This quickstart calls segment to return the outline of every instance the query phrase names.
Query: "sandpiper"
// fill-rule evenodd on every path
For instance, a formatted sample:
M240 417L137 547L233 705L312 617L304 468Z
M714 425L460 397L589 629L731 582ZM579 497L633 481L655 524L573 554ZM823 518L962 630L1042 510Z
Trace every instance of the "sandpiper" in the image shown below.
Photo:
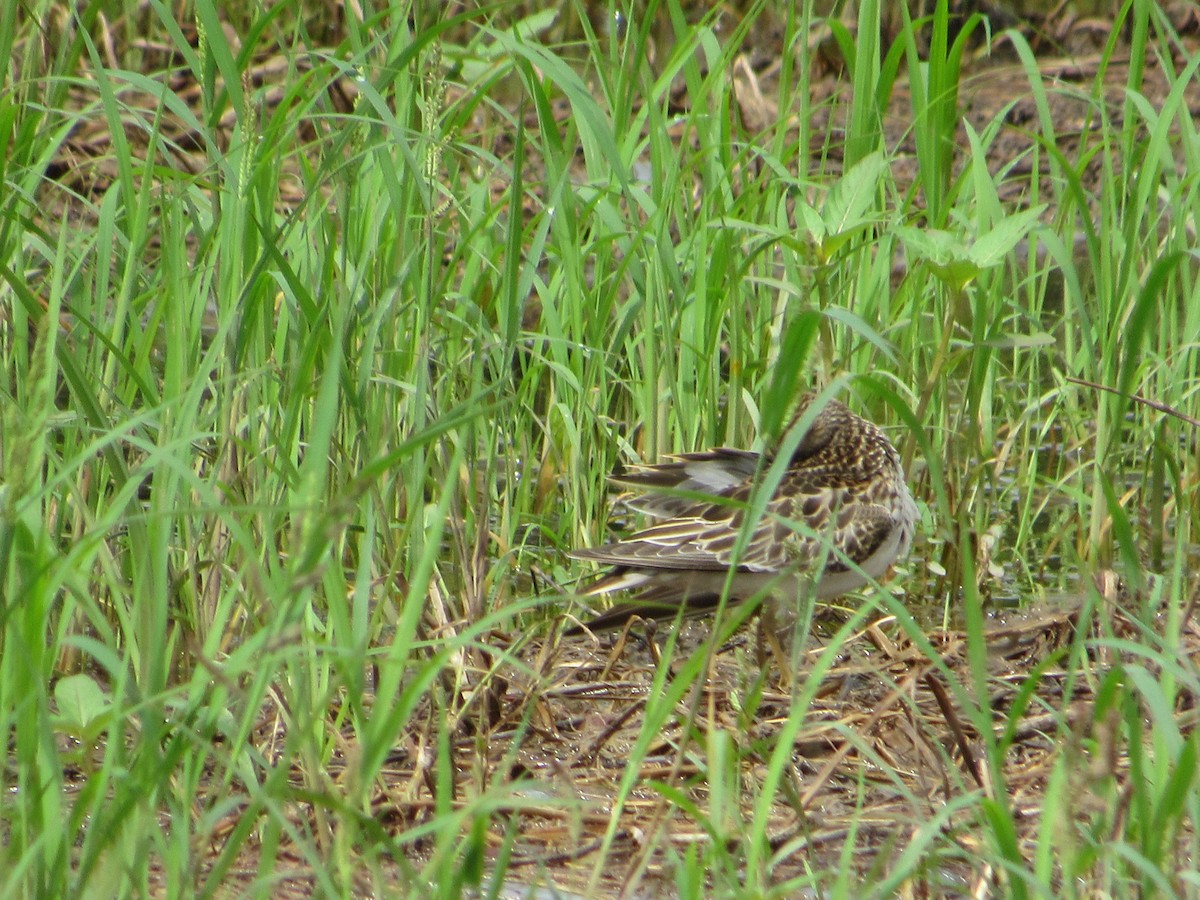
M633 590L633 597L588 622L565 629L567 635L618 627L633 617L662 620L702 614L716 609L729 580L728 605L766 594L795 598L808 589L819 599L833 598L880 577L911 548L918 511L907 486L897 450L879 428L832 399L822 407L806 431L740 553L734 555L756 485L761 482L776 455L724 448L678 455L659 465L639 465L612 479L616 485L643 493L625 500L628 506L660 521L615 543L573 551L570 556L614 567L582 591L588 597ZM803 396L790 427L796 427L814 397Z

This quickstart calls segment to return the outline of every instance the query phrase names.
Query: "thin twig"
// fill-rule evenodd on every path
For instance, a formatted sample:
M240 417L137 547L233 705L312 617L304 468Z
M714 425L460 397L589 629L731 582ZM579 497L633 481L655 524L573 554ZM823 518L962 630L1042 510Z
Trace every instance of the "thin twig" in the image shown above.
M1200 428L1200 420L1191 417L1162 402L1143 397L1139 394L1130 394L1128 399L1175 417L1186 422L1196 428ZM1066 375L1066 381L1079 385L1121 396L1121 392L1117 389L1110 386Z

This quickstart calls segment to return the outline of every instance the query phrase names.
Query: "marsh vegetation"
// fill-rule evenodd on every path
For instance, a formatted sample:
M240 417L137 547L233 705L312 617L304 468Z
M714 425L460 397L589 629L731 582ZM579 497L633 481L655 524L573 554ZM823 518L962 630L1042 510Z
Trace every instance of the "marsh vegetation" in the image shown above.
M10 3L0 15L0 176L0 720L5 738L0 879L5 896L488 895L519 885L554 885L589 896L1091 895L1197 892L1197 767L1200 427L1198 39L1195 9L1134 0L1089 18L1060 8L1054 17L913 3L911 15L864 0L853 14L801 4L390 4L46 3ZM889 582L801 612L789 671L764 658L752 623L731 619L594 640L559 634L583 609L573 587L590 572L564 554L633 523L604 484L620 465L713 446L757 447L776 439L799 389L825 387L884 428L901 453L921 512L914 550Z

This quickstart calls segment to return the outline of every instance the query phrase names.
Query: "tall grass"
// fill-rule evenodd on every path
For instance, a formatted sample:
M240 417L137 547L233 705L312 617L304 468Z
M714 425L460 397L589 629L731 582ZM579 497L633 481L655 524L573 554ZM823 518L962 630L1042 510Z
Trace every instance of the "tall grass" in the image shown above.
M1001 202L998 187L1019 175L987 164L1003 120L964 128L958 100L970 28L952 40L944 1L884 50L878 5L863 3L856 31L830 23L849 68L845 142L812 132L810 9L756 2L737 26L666 0L637 15L615 3L591 18L579 2L528 15L516 3L443 11L403 3L338 23L290 2L247 13L233 34L221 5L8 5L0 16L0 57L13 58L0 94L0 346L4 375L0 433L0 721L8 745L0 819L5 896L264 893L295 869L320 893L459 891L498 882L514 840L498 815L536 802L487 768L487 747L462 748L513 670L542 678L525 645L551 636L580 572L562 551L603 537L608 511L603 479L620 463L777 434L798 386L839 384L897 439L923 507L920 539L903 572L907 607L877 591L844 623L817 672L882 603L922 642L921 621L966 625L973 666L949 691L981 737L989 785L924 823L878 859L868 890L884 893L962 861L952 827L976 826L979 852L1011 893L1047 894L1085 882L1113 892L1176 890L1195 883L1196 741L1177 709L1197 690L1195 670L1178 643L1196 559L1196 431L1131 394L1200 415L1200 308L1194 266L1200 148L1186 93L1199 65L1152 2L1122 7L1132 57L1115 103L1103 84L1124 51L1115 36L1101 56L1082 135L1060 134L1033 51L1019 33L1006 34L1034 103L1023 212ZM987 709L986 604L1084 592L1102 630L1079 635L1062 664L1097 687L1094 722L1129 758L1131 788L1093 767L1085 793L1072 763L1098 750L1059 719L1064 752L1046 778L1046 811L1032 848L1017 840L1019 815L1001 774L1020 710ZM840 869L785 880L785 852L765 837L772 807L788 789L791 743L820 681L795 685L786 737L766 749L703 733L677 752L702 766L711 804L703 812L671 782L656 783L664 815L625 877L636 883L677 820L691 820L711 838L669 858L680 894L854 889L853 834ZM621 809L641 787L638 768L665 722L696 708L716 644L672 670L663 665L594 862L591 889L604 890ZM769 12L784 24L779 120L752 134L741 127L734 90L739 42ZM1084 576L1098 563L1115 565L1145 599L1146 631L1136 642L1104 629L1105 607ZM910 93L918 180L903 185L881 122L900 84ZM402 787L383 777L395 753L419 761ZM1151 68L1171 85L1163 105L1147 101L1142 82ZM380 826L380 785L390 805L403 827ZM1125 661L1107 670L1089 668L1097 647ZM761 757L768 777L747 779L743 767Z

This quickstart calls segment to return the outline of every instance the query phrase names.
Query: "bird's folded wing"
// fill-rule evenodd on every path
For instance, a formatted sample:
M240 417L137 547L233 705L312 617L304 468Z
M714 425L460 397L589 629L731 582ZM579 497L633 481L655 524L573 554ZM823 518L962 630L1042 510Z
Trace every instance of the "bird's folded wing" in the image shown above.
M697 505L697 494L720 497L751 481L760 469L760 453L726 448L719 448L708 452L683 454L672 457L672 462L654 465L633 466L610 480L617 486L644 493L623 495L622 500L629 508L659 518L671 518L685 515Z

